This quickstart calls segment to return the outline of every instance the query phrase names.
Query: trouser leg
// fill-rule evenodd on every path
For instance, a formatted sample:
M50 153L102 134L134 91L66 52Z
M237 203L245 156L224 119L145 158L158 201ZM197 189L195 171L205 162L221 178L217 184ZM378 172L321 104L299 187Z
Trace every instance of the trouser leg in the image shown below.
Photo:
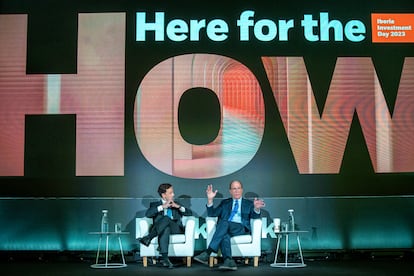
M223 259L224 259L228 258L232 256L231 248L231 244L230 239L231 238L229 234L225 234L227 235L224 235L222 240L220 244L220 247Z
M162 254L164 254L168 253L169 240L171 232L171 228L167 227L159 234L158 238L159 248L160 250L158 251Z
M182 231L179 226L176 222L167 217L163 217L159 222L156 227L155 227L158 234L159 251L161 254L164 253L168 253L168 249L170 236L172 234L178 234L182 233Z
M232 257L231 247L231 243L230 241L231 237L248 233L243 225L239 223L230 222L226 221L220 221L216 227L216 231L209 246L213 251L217 252L218 248L220 248L222 253L223 258Z
M216 226L216 230L210 242L209 247L210 248L214 251L217 252L221 244L223 239L227 233L228 231L229 224L228 221L227 221L221 220L223 221L219 221Z

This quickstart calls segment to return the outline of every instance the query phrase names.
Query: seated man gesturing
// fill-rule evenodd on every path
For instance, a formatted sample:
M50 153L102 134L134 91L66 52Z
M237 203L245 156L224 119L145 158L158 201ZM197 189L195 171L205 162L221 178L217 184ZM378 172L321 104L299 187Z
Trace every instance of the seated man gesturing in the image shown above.
M234 236L247 234L251 233L250 219L260 218L260 209L265 206L264 201L256 198L252 201L242 197L243 193L243 187L241 181L235 180L230 183L229 190L231 197L223 200L220 203L217 207L213 207L213 201L217 193L217 190L214 191L212 185L208 185L206 192L207 196L207 215L213 217L218 217L216 228L215 232L207 250L194 257L194 260L206 264L208 264L209 255L213 252L217 252L220 248L224 260L223 264L218 268L225 270L236 270L237 266L235 262L232 258L230 238Z
M162 257L161 263L164 267L173 268L173 265L168 257L168 251L170 235L173 234L184 234L184 227L181 221L182 216L188 216L192 215L192 211L180 205L178 202L174 201L174 193L173 186L167 182L163 184L159 185L158 192L161 198L155 202L151 202L150 206L145 215L150 218L153 218L153 224L150 230L149 234L139 239L139 242L146 246L148 246L154 237L158 236L159 252Z

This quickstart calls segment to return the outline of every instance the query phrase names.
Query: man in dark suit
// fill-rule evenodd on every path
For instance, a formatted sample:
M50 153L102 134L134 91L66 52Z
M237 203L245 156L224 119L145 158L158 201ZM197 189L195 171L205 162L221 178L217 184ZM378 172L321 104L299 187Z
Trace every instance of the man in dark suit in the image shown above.
M224 260L223 264L218 268L225 270L237 270L237 266L232 257L231 250L230 237L251 233L250 219L260 218L260 209L265 206L264 201L256 198L252 201L244 198L242 198L243 192L243 187L241 181L235 180L229 184L229 191L232 198L223 199L217 207L213 207L213 201L217 193L217 190L214 191L212 185L208 186L206 191L207 197L207 215L211 217L218 217L216 228L216 230L207 250L194 257L194 260L206 264L208 264L209 257L212 252L216 252L220 249Z
M146 246L148 246L153 238L158 237L159 251L162 258L161 262L164 267L173 268L173 265L169 259L168 256L169 239L171 234L180 234L184 233L184 227L181 221L182 216L189 216L192 214L191 210L180 205L178 202L174 201L174 192L173 187L170 183L166 183L159 185L158 193L162 199L150 203L150 206L145 215L150 218L153 218L153 224L148 235L139 239L140 243Z

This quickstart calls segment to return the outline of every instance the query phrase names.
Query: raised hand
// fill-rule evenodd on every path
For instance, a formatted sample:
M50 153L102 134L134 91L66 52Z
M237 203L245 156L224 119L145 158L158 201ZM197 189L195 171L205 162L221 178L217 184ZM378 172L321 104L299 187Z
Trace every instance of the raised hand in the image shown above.
M206 193L208 201L208 204L211 204L217 193L217 190L214 191L213 188L212 184L211 184L207 186Z

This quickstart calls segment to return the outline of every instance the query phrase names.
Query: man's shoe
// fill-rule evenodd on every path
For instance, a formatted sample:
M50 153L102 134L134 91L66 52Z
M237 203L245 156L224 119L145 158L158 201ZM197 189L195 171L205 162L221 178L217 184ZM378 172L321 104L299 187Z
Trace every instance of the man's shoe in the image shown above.
M210 257L208 253L204 251L200 254L194 257L194 260L203 264L208 265L209 257Z
M163 259L160 261L163 267L166 267L170 269L174 268L174 267L170 260L167 258L168 259Z
M222 270L237 270L237 266L234 260L230 258L226 258L221 266L219 266L219 269Z
M143 237L138 239L138 241L142 244L146 246L149 246L151 242L151 238L149 236L145 236Z

